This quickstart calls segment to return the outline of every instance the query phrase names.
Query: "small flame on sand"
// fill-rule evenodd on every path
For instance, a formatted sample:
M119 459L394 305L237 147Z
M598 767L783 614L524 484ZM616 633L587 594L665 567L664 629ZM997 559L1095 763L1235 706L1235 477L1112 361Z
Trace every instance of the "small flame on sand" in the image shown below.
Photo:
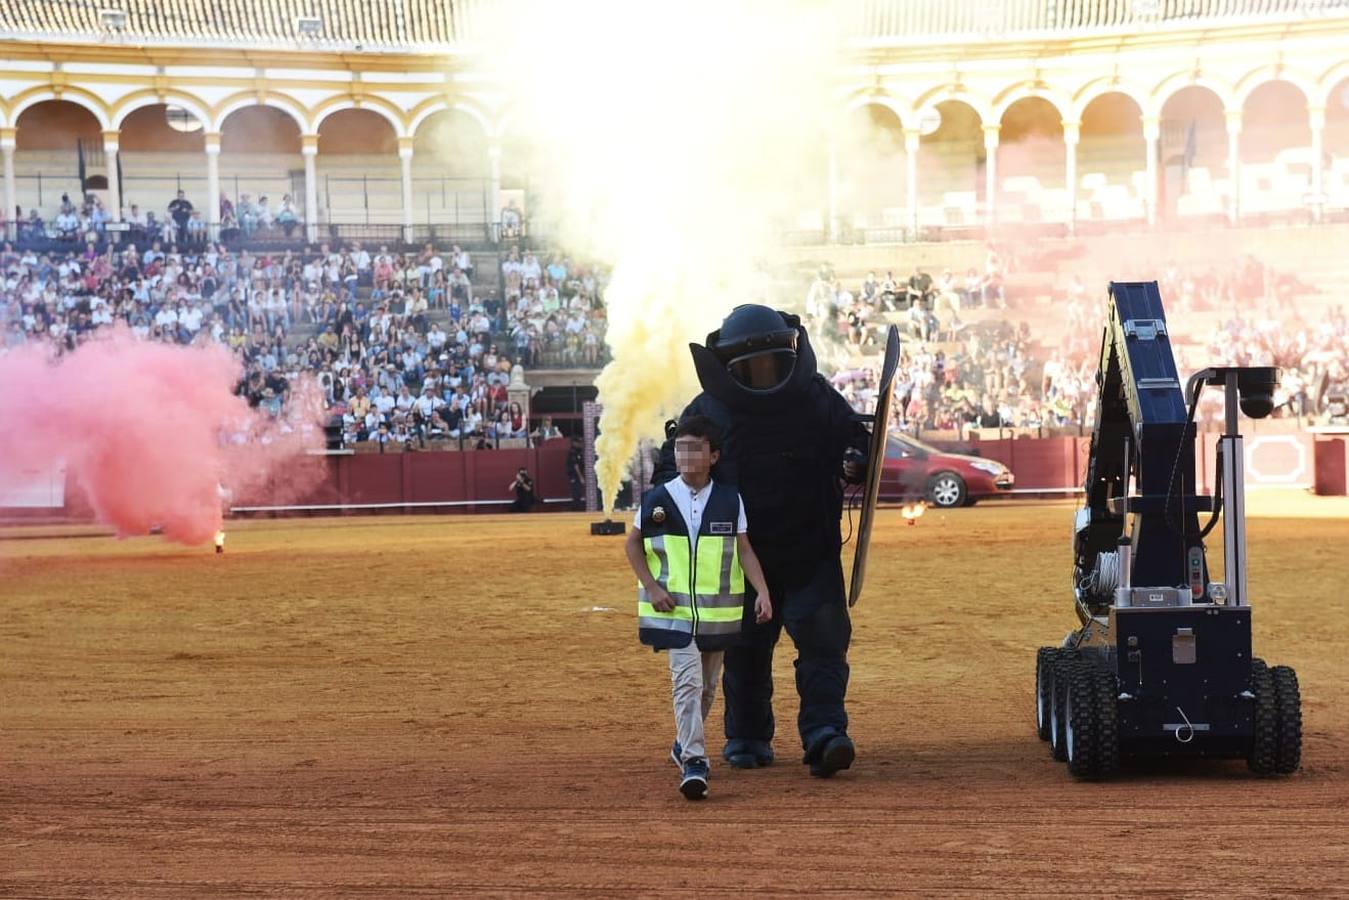
M921 501L911 504L906 504L901 507L901 514L909 526L916 524L917 519L921 518L927 507L926 502Z

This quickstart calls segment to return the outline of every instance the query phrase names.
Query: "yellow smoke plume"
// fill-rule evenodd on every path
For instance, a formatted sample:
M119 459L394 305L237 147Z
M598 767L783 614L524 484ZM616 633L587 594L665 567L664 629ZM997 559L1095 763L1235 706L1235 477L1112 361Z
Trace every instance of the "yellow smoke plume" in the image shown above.
M780 0L695 0L678 4L654 4L621 0L536 1L493 5L479 24L480 57L507 98L510 147L528 146L532 221L543 225L557 247L590 254L613 266L606 302L611 360L596 382L603 411L596 470L606 506L611 505L640 437L659 437L661 421L676 414L697 390L687 344L704 338L735 305L763 297L762 269L784 228L794 227L803 208L821 209L827 174L824 145L836 68L835 18L853 4Z

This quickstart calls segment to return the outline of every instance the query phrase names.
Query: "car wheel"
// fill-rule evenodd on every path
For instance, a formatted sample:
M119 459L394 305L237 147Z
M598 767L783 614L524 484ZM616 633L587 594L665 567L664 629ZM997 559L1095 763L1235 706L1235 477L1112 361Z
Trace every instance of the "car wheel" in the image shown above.
M927 497L930 502L938 507L947 508L959 507L966 501L967 489L964 481L957 473L947 471L935 474L929 479L927 493Z

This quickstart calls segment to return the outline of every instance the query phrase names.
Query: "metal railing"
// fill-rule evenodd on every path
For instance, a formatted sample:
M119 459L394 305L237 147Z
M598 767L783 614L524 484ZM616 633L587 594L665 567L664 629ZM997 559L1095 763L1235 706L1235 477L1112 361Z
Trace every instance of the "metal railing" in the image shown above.
M419 227L463 226L481 232L495 216L487 179L413 176L413 217ZM321 174L321 218L346 224L400 225L403 217L400 179L380 176L342 176ZM135 203L142 211L162 215L168 203L181 189L205 216L208 182L204 174L169 172L161 174L123 174L120 193L125 212ZM234 173L220 176L219 189L237 206L245 193L254 201L265 195L274 209L287 194L303 219L304 185L303 173L276 175ZM66 174L40 173L16 175L19 205L53 215L64 193L77 202L83 195L77 173Z
M35 208L43 215L53 215L59 206L62 194L67 194L76 202L83 196L79 178L72 165L70 174L16 174L16 191L18 205L26 209Z
M257 230L250 235L237 228L219 230L215 240L234 250L247 249L251 251L298 250L326 242L339 245L357 243L370 247L385 245L401 251L410 251L430 243L442 251L455 244L468 251L489 251L497 248L500 230L496 223L482 223L474 225L425 225L406 228L400 225L349 223L323 223L315 229L314 239L310 240L306 226L302 222L292 226L289 234L280 226ZM0 228L0 239L13 242L17 248L43 253L77 252L85 247L84 235L63 238L53 237L46 230L50 223L45 222L42 232L35 231L23 223L10 222ZM101 251L111 242L114 246L132 244L141 247L147 244L145 231L128 227L124 230L98 233L96 248ZM203 249L207 241L201 240L179 248L188 251Z
M222 13L238 4L203 6L183 0L165 0L161 3L136 5L117 36L121 42L140 45L181 44L285 48L290 51L383 51L472 49L481 32L479 24L501 0L403 0L392 19L380 15L377 7L368 16L326 16L323 34L298 33L298 18L314 15L315 4L293 0L247 4L248 14ZM1290 21L1349 15L1349 0L862 0L842 23L844 33L864 41L889 42L937 36L994 37L1018 33L1142 29L1175 23L1200 24L1251 21ZM108 32L99 19L99 3L0 4L0 30L26 40L106 39ZM388 14L393 4L374 4ZM10 8L23 8L22 16Z
M546 349L534 354L527 351L515 350L527 363L527 368L532 370L543 369L601 369L612 359L606 346L601 345L593 362L587 361L584 350ZM503 344L509 341L509 334L502 334L498 342Z
M200 175L177 172L158 175L124 174L121 186L124 207L129 210L131 203L137 203L143 211L155 210L157 214L180 189L204 212L208 182L204 173ZM234 173L221 175L219 181L220 191L228 196L236 206L244 193L254 201L265 195L274 208L285 195L290 195L298 210L304 200L304 183L302 174L276 175ZM156 198L154 202L143 202L139 198Z
M493 222L481 222L477 223L413 225L410 231L412 243L417 244L431 243L436 244L459 244L469 248L473 246L488 245L495 246L499 241L499 225Z
M421 176L414 174L412 179L413 217L423 224L474 224L483 222L494 215L489 179L442 176ZM372 218L387 221L402 221L401 179L397 176L341 175L328 173L321 175L324 205L329 217L349 222L362 221L371 224Z
M864 42L889 42L921 36L979 36L992 39L1018 33L1099 31L1152 28L1162 25L1219 23L1241 21L1292 21L1349 15L1349 0L1001 0L865 0L849 31Z
M370 247L385 245L401 251L412 251L429 243L443 251L455 244L468 251L489 252L509 245L535 250L552 246L546 237L531 230L504 234L498 223L402 226L393 224L325 223L318 225L312 241L303 222L296 224L289 235L278 225L246 235L238 228L220 232L217 241L235 250L298 250L325 242L339 245L357 243ZM981 240L1004 237L1060 239L1070 235L1066 222L1023 222L988 225L924 226L917 229L890 227L879 228L849 227L832 236L826 229L798 229L779 232L780 244L790 247L820 247L832 245L886 245ZM1161 228L1168 231L1218 231L1265 228L1311 227L1317 225L1309 209L1294 209L1281 213L1247 214L1234 224L1224 215L1175 217L1167 220ZM0 228L0 239L13 242L16 247L44 253L74 252L84 248L84 234L64 239L50 236L45 230L35 234L23 223L10 222ZM1080 237L1144 232L1152 229L1145 220L1078 218L1073 232ZM132 229L112 234L100 234L95 246L104 250L110 237L115 244L145 245L145 233ZM1325 209L1319 224L1349 224L1349 208Z
M330 223L318 226L319 239L346 242L356 241L365 244L406 244L418 246L430 243L436 246L459 245L466 249L494 247L498 242L499 228L495 222L453 224L426 224L407 226L396 224Z

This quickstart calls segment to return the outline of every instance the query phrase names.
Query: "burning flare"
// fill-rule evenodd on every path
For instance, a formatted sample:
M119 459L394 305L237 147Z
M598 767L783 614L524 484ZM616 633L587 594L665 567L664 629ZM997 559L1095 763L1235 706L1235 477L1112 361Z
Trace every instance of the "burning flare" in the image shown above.
M904 504L901 508L901 514L909 526L916 524L917 520L922 517L926 510L927 504L923 501L919 501L912 504Z

